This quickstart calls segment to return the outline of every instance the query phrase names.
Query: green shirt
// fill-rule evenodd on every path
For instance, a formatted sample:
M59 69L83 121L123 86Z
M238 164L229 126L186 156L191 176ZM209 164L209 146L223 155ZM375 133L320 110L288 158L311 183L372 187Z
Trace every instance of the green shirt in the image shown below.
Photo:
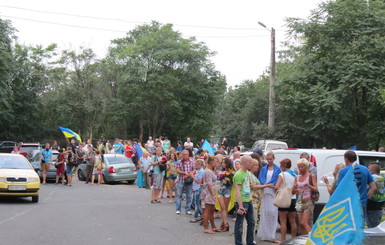
M233 183L237 185L241 185L241 191L240 193L242 198L242 202L250 202L251 200L250 192L250 188L249 175L247 171L245 173L243 170L239 169L236 173L233 178Z

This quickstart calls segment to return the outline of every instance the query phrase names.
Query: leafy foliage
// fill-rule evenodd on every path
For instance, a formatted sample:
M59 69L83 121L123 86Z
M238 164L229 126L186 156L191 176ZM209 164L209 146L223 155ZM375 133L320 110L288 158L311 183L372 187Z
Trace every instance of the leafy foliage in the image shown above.
M287 59L293 61L292 74L280 80L277 86L282 99L285 93L285 99L280 101L280 112L287 118L285 131L295 145L339 147L347 147L356 144L365 149L369 142L379 138L377 134L380 130L374 130L380 125L376 119L380 119L384 113L384 107L380 105L380 96L379 92L384 86L384 71L385 67L382 61L385 50L385 31L383 27L385 23L384 4L380 1L369 2L360 0L339 0L325 3L310 16L309 20L289 19L288 23L292 36L304 44L300 46L292 46ZM377 123L373 124L374 119Z

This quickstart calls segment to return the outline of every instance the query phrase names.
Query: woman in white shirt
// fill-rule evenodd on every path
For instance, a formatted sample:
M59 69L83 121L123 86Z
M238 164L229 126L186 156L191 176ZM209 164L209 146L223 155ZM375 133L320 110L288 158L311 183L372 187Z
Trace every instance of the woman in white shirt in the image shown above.
M286 239L287 225L287 219L289 219L291 230L291 234L294 238L297 234L297 227L295 219L296 213L295 205L296 203L296 196L294 193L291 200L291 204L289 208L278 208L278 212L280 223L281 238L281 242L284 242ZM290 170L291 166L291 160L287 158L280 161L280 168L282 172L279 175L278 180L275 186L275 190L279 189L281 185L285 184L287 186L293 188L295 177L294 171Z

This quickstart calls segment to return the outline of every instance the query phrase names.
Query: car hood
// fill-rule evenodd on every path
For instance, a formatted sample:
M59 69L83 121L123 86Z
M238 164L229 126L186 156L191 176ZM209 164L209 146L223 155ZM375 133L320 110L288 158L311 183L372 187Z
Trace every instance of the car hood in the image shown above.
M34 170L30 169L0 169L0 176L5 176L5 177L9 176L16 177L38 177L37 173Z

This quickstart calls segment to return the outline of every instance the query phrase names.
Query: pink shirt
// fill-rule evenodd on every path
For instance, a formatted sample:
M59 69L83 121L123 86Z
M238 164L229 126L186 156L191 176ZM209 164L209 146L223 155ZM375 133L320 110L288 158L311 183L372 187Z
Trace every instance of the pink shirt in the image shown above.
M302 182L299 181L299 177L298 176L297 181L298 189L300 190L299 194L300 196L303 192L303 197L301 198L306 199L310 199L311 197L311 191L310 187L309 187L305 185L310 183L309 182L310 173L309 176Z

